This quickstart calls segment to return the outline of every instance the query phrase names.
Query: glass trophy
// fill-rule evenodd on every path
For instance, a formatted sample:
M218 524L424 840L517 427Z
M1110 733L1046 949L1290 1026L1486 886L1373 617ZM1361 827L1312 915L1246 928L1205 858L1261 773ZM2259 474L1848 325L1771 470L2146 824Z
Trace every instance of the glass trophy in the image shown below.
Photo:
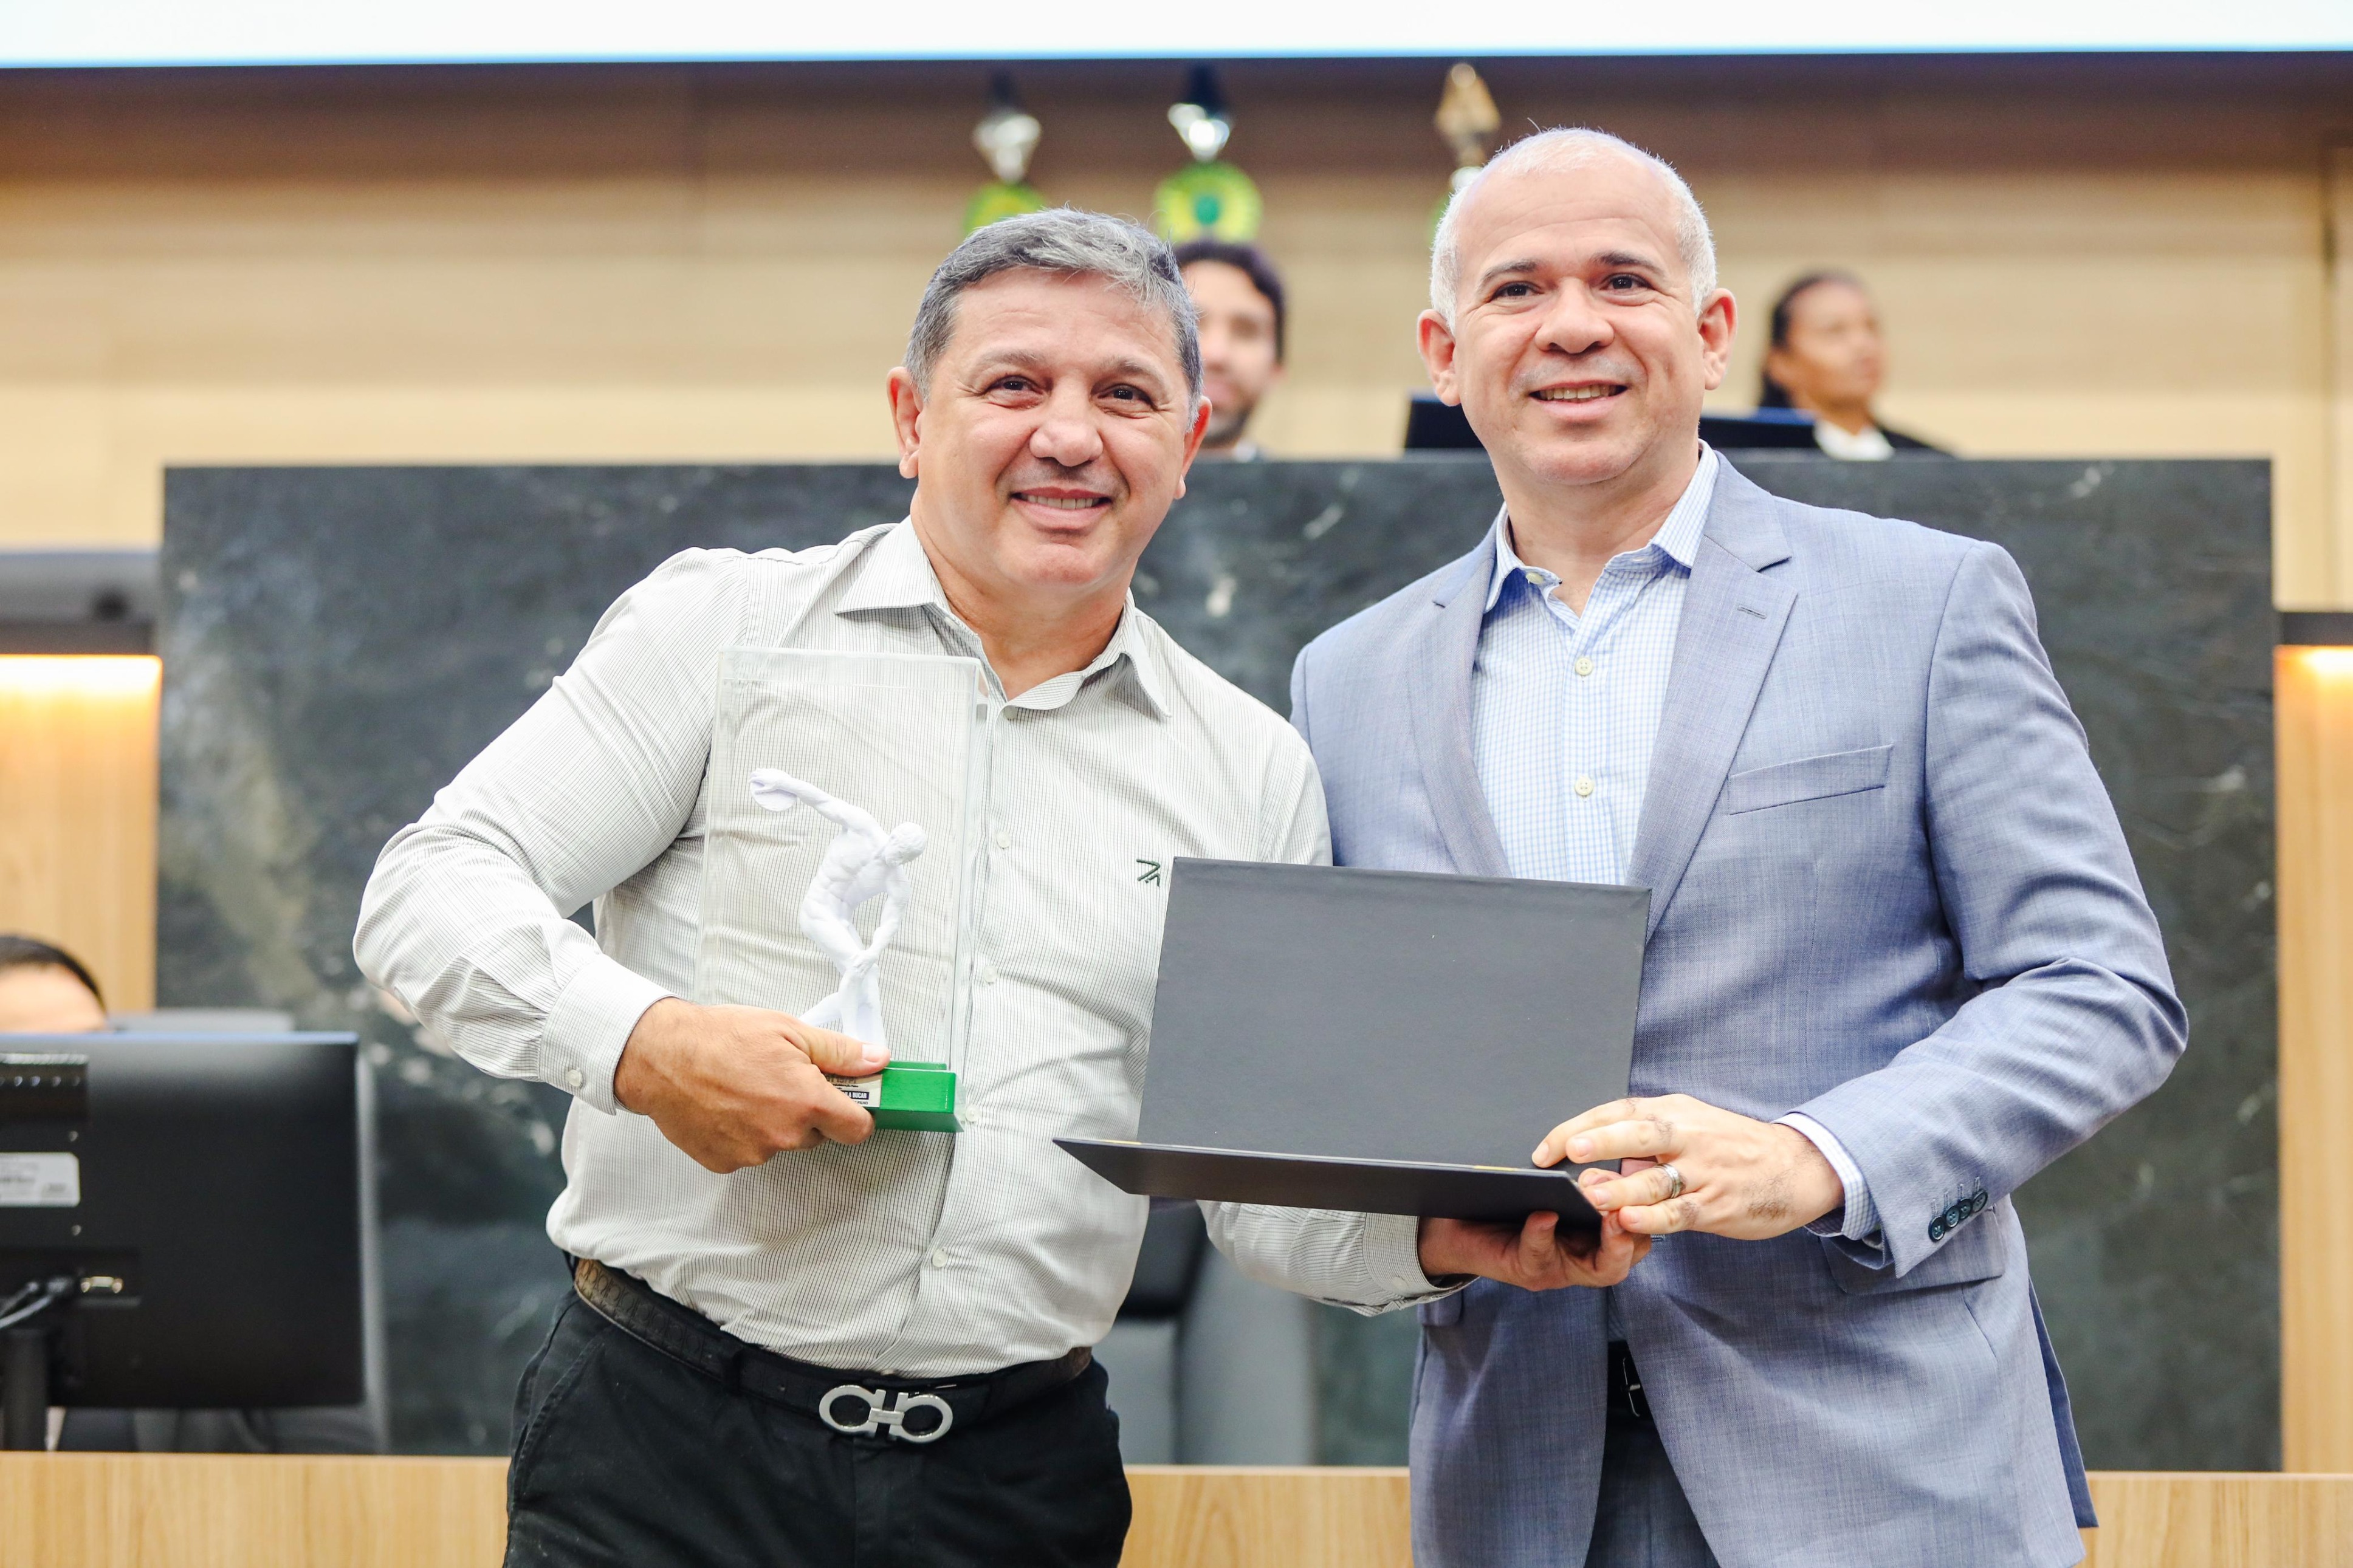
M965 1027L973 856L977 847L976 769L985 713L978 661L949 656L733 647L722 655L711 756L695 997L702 1003L759 1005L889 1047L892 1064L877 1076L832 1079L883 1129L953 1132Z

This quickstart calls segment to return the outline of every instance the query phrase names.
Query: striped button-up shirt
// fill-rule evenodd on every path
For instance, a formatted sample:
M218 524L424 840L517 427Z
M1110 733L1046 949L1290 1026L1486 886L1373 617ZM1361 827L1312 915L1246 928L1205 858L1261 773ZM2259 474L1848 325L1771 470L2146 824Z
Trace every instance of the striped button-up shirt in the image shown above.
M975 968L955 1135L883 1132L860 1146L828 1145L721 1176L704 1169L612 1100L614 1068L639 1014L665 994L693 995L715 683L722 652L739 646L984 656L977 637L950 609L911 522L804 552L691 552L671 561L612 607L571 669L387 846L367 892L355 946L364 971L414 1010L426 1032L491 1073L543 1079L575 1095L562 1146L568 1182L548 1221L557 1246L634 1274L750 1342L826 1366L944 1377L1054 1357L1102 1337L1127 1288L1147 1210L1054 1147L1055 1135L1133 1138L1137 1123L1170 859L1178 855L1307 862L1329 859L1323 800L1307 747L1280 718L1189 657L1131 603L1099 658L1008 700L988 674ZM1261 1247L1349 1257L1333 1288L1367 1299L1420 1280L1410 1223L1251 1209L1229 1216ZM564 918L594 898L596 937Z
M1508 514L1499 515L1493 532L1495 563L1472 678L1472 752L1482 787L1514 877L1609 884L1626 882L1670 677L1682 610L1715 488L1719 458L1705 447L1693 478L1651 542L1606 563L1580 614L1557 595L1558 575L1524 562L1514 549ZM1862 1238L1877 1229L1876 1213L1857 1167L1835 1138L1808 1117L1785 1119L1820 1148L1846 1185L1846 1206L1816 1227Z
M1515 552L1507 514L1494 527L1495 566L1472 678L1472 748L1479 777L1514 877L1606 884L1624 883L1639 823L1686 590L1714 489L1717 458L1706 448L1689 485L1649 544L1613 557L1599 575L1581 615L1556 594L1558 575L1524 563Z

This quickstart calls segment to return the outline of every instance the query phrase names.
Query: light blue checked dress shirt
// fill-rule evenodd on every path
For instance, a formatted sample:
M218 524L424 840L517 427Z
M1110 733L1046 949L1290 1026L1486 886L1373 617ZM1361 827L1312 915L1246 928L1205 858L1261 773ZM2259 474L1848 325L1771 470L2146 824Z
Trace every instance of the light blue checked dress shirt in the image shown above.
M1495 560L1472 683L1472 745L1477 773L1513 877L1604 884L1624 884L1641 816L1686 590L1715 488L1719 458L1706 447L1686 489L1650 543L1613 557L1599 574L1581 616L1554 593L1558 576L1519 559L1505 512L1494 524ZM1795 1114L1783 1120L1815 1143L1840 1176L1847 1195L1843 1215L1809 1228L1865 1239L1879 1228L1876 1213L1859 1170L1837 1139L1809 1118Z

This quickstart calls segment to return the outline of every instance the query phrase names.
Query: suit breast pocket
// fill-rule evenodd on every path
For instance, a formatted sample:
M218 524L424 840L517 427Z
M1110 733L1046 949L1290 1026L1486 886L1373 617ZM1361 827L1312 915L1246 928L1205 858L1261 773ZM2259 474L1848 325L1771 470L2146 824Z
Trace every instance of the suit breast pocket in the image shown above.
M1812 756L1747 770L1732 775L1726 780L1721 810L1728 816L1788 805L1883 789L1886 784L1893 745L1880 746Z

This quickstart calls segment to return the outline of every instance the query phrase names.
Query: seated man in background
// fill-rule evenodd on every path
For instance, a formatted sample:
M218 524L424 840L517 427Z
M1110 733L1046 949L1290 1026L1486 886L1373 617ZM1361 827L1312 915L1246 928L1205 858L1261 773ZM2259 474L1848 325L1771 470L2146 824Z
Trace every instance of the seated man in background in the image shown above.
M1758 399L1760 408L1790 408L1813 415L1816 443L1828 456L1849 460L1881 460L1900 450L1936 452L1929 443L1880 425L1872 406L1885 376L1886 347L1873 303L1861 281L1844 271L1820 270L1801 277L1785 289L1771 309L1768 345Z
M50 1445L60 1450L94 1451L240 1453L368 1453L382 1448L381 1423L369 1406L272 1409L51 1409ZM85 964L62 948L28 936L0 933L0 1034L96 1034L111 1027L99 984Z
M0 934L0 1033L85 1033L105 1029L107 1016L97 980L79 960L62 949L26 935Z
M1313 863L1327 857L1321 792L1304 743L1281 719L1179 649L1129 596L1135 563L1177 497L1208 419L1192 308L1169 248L1124 220L1065 209L1004 219L968 236L933 275L888 395L913 499L909 519L805 552L688 551L612 607L568 672L385 847L364 898L354 945L361 967L477 1066L557 1085L574 1096L550 1236L576 1263L575 1289L518 1392L508 1562L518 1564L1114 1564L1131 1510L1104 1372L1091 1360L1128 1286L1147 1211L1057 1150L1055 1134L1134 1135L1166 890L1157 868L1176 855ZM878 1070L886 1053L776 1010L694 1003L709 823L732 779L710 777L722 655L744 647L963 657L979 663L990 745L970 997L955 1135L885 1132L826 1077ZM793 941L789 901L776 905L774 940ZM594 938L565 918L595 899Z
M1286 344L1286 310L1282 280L1267 256L1255 246L1204 237L1180 246L1175 253L1198 315L1204 390L1210 405L1209 422L1200 453L1205 458L1250 460L1261 454L1244 435L1261 400L1282 374Z

